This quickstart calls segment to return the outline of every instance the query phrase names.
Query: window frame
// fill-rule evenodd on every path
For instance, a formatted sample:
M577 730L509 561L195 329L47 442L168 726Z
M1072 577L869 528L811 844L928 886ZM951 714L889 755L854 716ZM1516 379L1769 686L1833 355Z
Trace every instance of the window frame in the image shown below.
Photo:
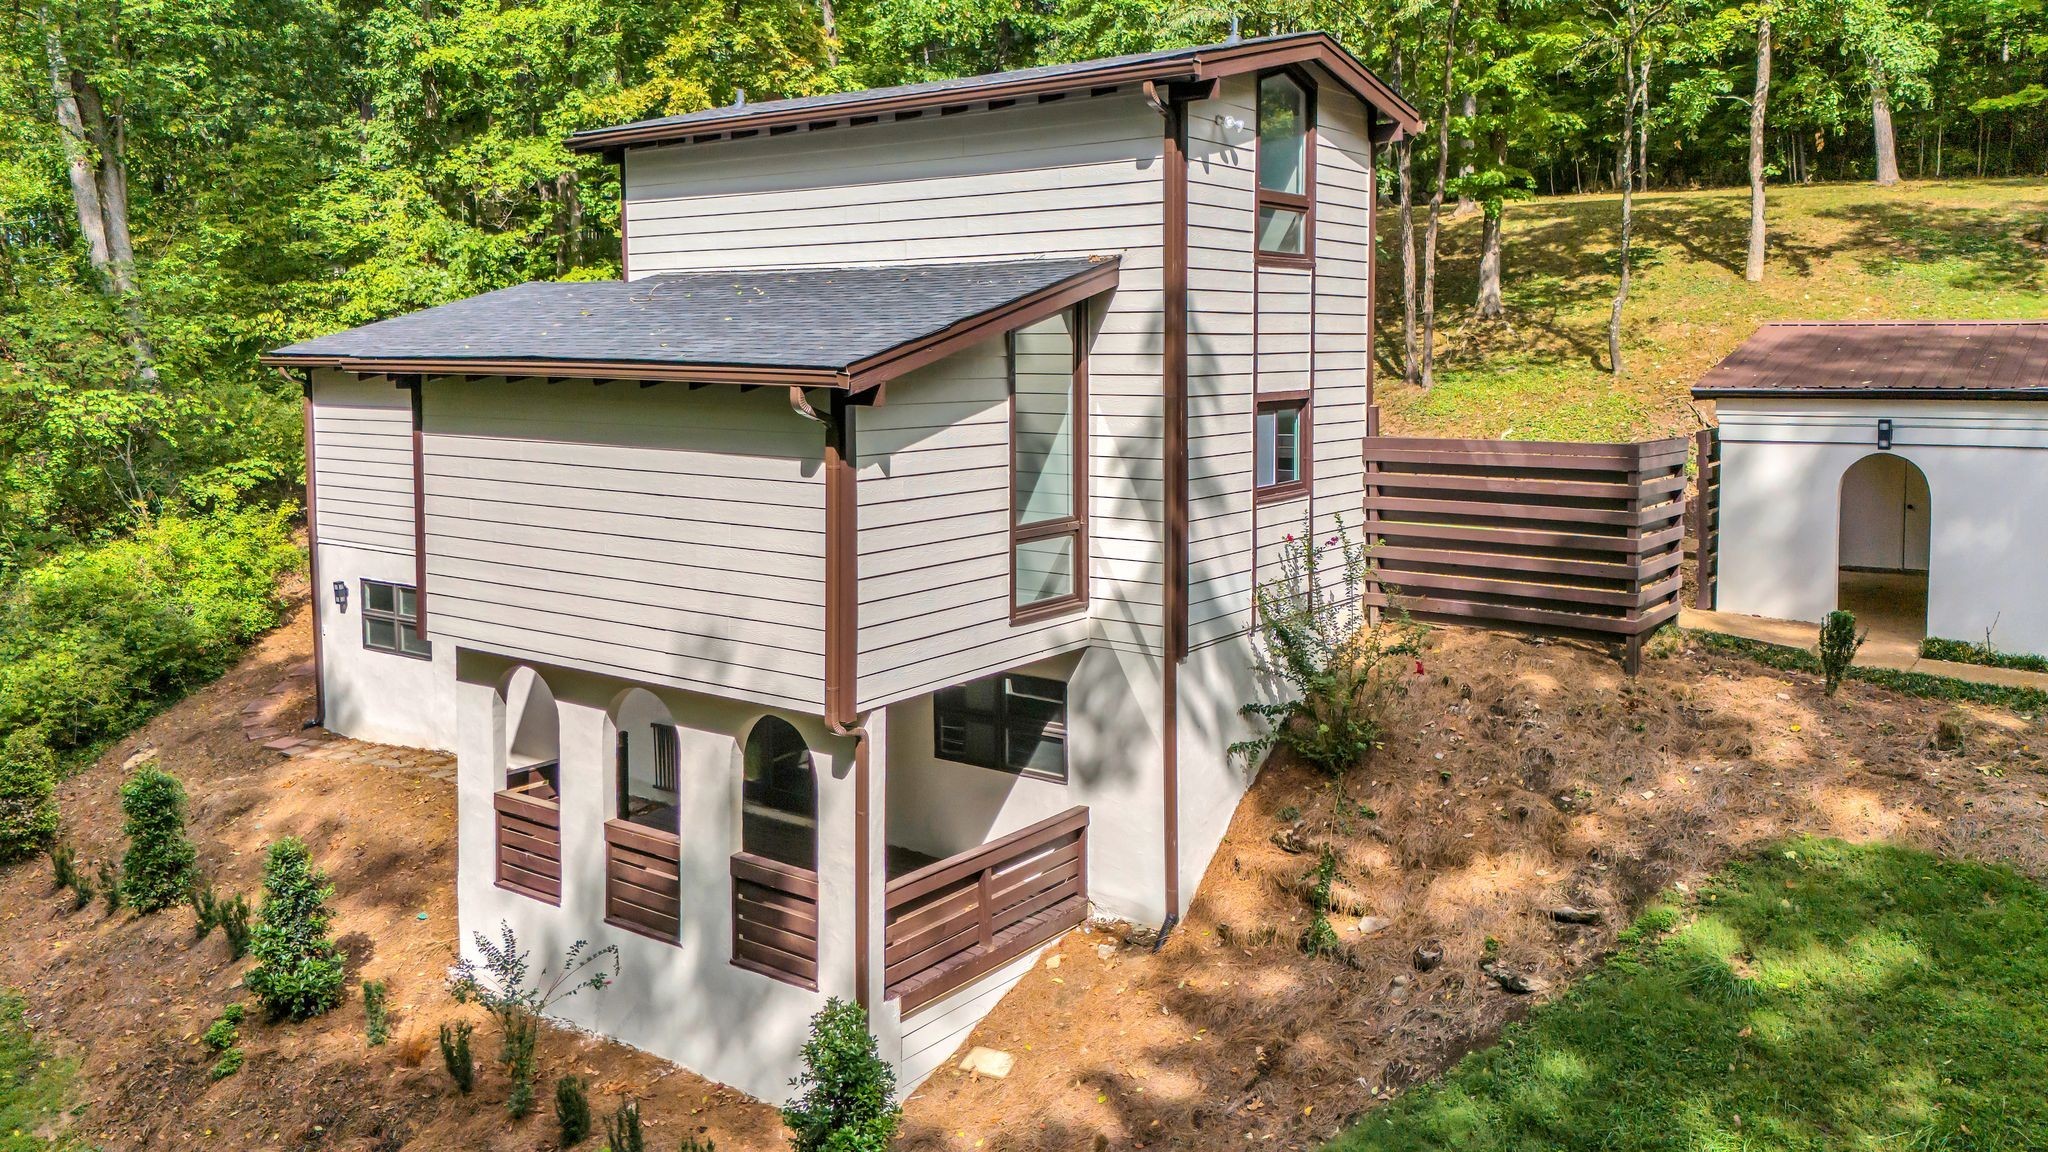
M1090 311L1085 300L1068 310L1073 349L1072 411L1073 415L1072 514L1064 518L1022 526L1017 496L1019 442L1017 415L1017 328L1005 333L1009 436L1007 499L1009 503L1008 593L1009 617L1012 626L1028 624L1086 609L1089 603L1088 500L1089 445L1088 326ZM1022 606L1018 605L1017 552L1021 544L1061 537L1073 538L1073 591L1071 595Z
M1068 682L1051 677L1012 672L1002 672L947 686L932 693L932 753L935 760L999 772L1023 778L1065 785L1071 781L1071 746L1068 722ZM1009 683L1012 679L1057 688L1059 700L1058 737L1061 750L1061 764L1059 773L1011 766L1009 752L1010 723L1007 702L1010 698ZM995 708L987 717L1000 737L995 763L953 758L943 753L942 734L946 713L942 705L942 694L950 689L961 688L985 681L995 681ZM978 718L983 714L975 711L968 713Z
M1316 240L1316 156L1317 86L1307 73L1293 66L1281 66L1256 73L1253 97L1253 173L1255 196L1252 224L1255 260L1262 265L1311 269L1315 262ZM1259 156L1263 135L1259 121L1262 90L1267 78L1283 75L1303 92L1303 135L1302 194L1268 191L1261 186L1259 178ZM1302 213L1303 243L1301 253L1269 251L1261 247L1260 215L1268 206Z
M417 587L397 582L360 578L358 587L363 647L367 650L419 660L432 660L432 643L419 624L419 599ZM394 630L394 645L388 646L374 642L369 634L372 620L392 622ZM393 608L389 611L373 608L370 592L372 585L391 588ZM405 649L401 638L403 626L412 627L425 651L416 652ZM412 592L415 597L415 612L410 616L404 615L398 608L400 591Z
M1257 396L1254 408L1252 465L1254 478L1254 500L1259 504L1308 496L1313 482L1313 393L1310 388L1262 393ZM1258 415L1264 412L1293 409L1298 412L1297 446L1298 476L1292 480L1260 486L1257 474L1259 449Z

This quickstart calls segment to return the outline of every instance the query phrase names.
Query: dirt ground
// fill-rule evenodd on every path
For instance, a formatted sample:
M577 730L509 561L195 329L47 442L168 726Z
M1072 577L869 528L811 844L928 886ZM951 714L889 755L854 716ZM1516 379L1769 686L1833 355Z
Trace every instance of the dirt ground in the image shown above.
M1733 855L1794 832L1896 840L2013 865L2048 878L2048 784L2040 723L1985 709L1966 712L1961 751L1931 746L1946 706L1850 684L1831 702L1813 681L1694 650L1660 655L1630 684L1607 652L1500 635L1444 629L1395 702L1386 748L1340 785L1286 764L1268 769L1240 809L1185 921L1156 953L1098 931L1071 934L982 1024L972 1042L1013 1052L1017 1068L1001 1081L941 1070L906 1105L906 1149L1304 1148L1488 1038L1603 955L1630 914L1664 886L1693 883ZM254 892L265 842L287 832L306 837L337 885L336 924L358 975L388 979L397 1016L390 1047L365 1047L359 998L309 1025L245 1025L246 1069L216 1084L196 1035L236 992L240 972L217 937L195 947L187 911L140 919L52 896L45 865L0 873L0 982L20 988L43 1035L83 1064L75 1135L106 1148L540 1149L553 1146L551 1111L508 1122L488 1024L479 1027L479 1088L458 1097L432 1048L439 1022L463 1015L442 989L453 951L453 788L422 776L365 765L346 773L277 756L242 738L238 712L308 655L303 615L217 684L164 715L63 787L65 827L88 860L115 850L119 765L148 744L194 794L193 828L204 866L222 885ZM573 1070L597 1085L599 1112L627 1094L640 1100L657 1149L696 1134L729 1151L782 1146L774 1110L624 1047L557 1030L542 1041L541 1083ZM1302 956L1294 944L1309 920L1299 890L1324 844L1338 857L1345 961ZM1479 968L1491 939L1496 975L1536 989L1512 994ZM1419 972L1417 949L1441 951L1441 963Z

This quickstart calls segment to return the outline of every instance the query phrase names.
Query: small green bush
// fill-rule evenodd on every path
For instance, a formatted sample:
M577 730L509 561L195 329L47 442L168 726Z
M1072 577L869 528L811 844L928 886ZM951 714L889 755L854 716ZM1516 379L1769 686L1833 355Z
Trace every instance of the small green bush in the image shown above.
M55 796L58 762L37 728L8 733L0 743L0 865L28 858L52 844L59 824Z
M218 1060L209 1071L209 1080L218 1081L239 1072L245 1061L244 1051L238 1047L231 1047L222 1053Z
M467 1095L473 1090L475 1077L474 1059L471 1047L472 1025L466 1022L443 1024L440 1029L439 1044L445 1067L461 1093Z
M260 999L273 1019L307 1019L330 1010L340 1002L345 966L328 934L329 918L325 903L334 894L323 873L314 866L305 845L292 836L272 844L265 867L264 902L249 946L258 963L244 978L245 986Z
M586 1084L580 1077L569 1075L557 1080L554 1091L555 1110L560 1146L566 1149L581 1143L591 1132L591 1115Z
M644 1134L637 1104L629 1101L622 1103L610 1118L605 1121L607 1152L644 1152L645 1146Z
M122 889L128 903L140 913L154 913L185 900L195 880L196 852L185 831L187 795L180 781L151 762L141 765L121 789L126 834L131 844L123 861Z
M85 874L74 870L71 886L74 894L73 911L82 910L92 903L98 894L94 881Z
M536 1071L536 1051L539 1028L539 1020L530 1014L519 1013L507 1018L502 1060L511 1084L506 1109L513 1120L521 1119L530 1113L535 1103L534 1082Z
M97 871L97 888L109 916L119 911L123 904L124 880L119 862L107 858L99 863Z
M811 1021L811 1037L803 1049L804 1071L791 1082L799 1094L782 1111L783 1120L792 1132L792 1148L800 1152L888 1152L902 1114L894 1102L895 1071L879 1055L877 1042L869 1032L866 1011L834 996Z
M245 1015L240 1004L228 1006L209 1026L202 1036L202 1042L213 1053L222 1053L239 1042L239 1027Z
M1829 612L1822 622L1816 653L1822 669L1825 694L1831 696L1835 694L1853 662L1855 655L1867 636L1857 634L1855 615L1843 609Z
M210 883L201 886L195 885L190 896L195 915L195 934L202 941L216 929L222 931L228 942L232 959L239 960L247 953L251 934L250 926L251 910L246 898L237 892L222 899Z
M2025 653L2006 652L1998 649L1987 640L1981 643L1929 637L1920 642L1919 655L1928 659L2037 672L2048 672L2048 657Z
M54 891L59 892L75 889L85 879L78 870L75 850L67 843L57 840L52 842L49 851L52 868Z
M371 1046L383 1046L389 1038L388 989L386 983L380 980L364 980L361 986L367 1043Z

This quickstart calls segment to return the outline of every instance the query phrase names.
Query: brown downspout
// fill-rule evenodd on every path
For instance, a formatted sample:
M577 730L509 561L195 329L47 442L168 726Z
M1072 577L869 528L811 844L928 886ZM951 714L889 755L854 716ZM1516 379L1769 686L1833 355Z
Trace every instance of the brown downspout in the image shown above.
M849 397L843 392L833 392L828 413L820 414L808 403L800 388L790 388L791 407L805 417L818 420L826 427L824 471L826 520L824 677L826 726L833 734L854 739L855 835L855 965L856 1001L865 1010L873 1010L870 967L872 884L870 737L857 711L857 497Z
M427 640L429 631L428 618L427 558L425 517L423 427L423 375L397 377L397 386L410 392L414 538L415 560L415 592L416 628L420 639Z
M1178 668L1187 651L1186 584L1188 546L1187 369L1187 288L1188 208L1185 95L1167 92L1163 101L1148 85L1147 96L1163 116L1163 288L1164 334L1162 375L1164 432L1163 465L1165 495L1162 672L1162 741L1165 917L1158 937L1161 945L1178 921L1181 901L1178 763Z
M304 435L304 454L306 497L305 513L308 543L308 568L312 622L315 705L314 714L304 727L309 729L324 727L326 698L320 597L324 594L319 573L319 542L317 520L317 491L315 429L315 409L313 399L313 371L307 370L301 376Z

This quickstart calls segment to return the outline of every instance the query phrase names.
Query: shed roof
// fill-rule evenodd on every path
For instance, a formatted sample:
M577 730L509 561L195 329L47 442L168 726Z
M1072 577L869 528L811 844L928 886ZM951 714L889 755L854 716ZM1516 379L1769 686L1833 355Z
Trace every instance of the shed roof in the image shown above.
M1189 82L1292 63L1317 63L1405 132L1420 128L1420 112L1324 32L1301 32L897 86L742 104L576 132L568 139L571 149L587 152L688 141L750 131L821 127L861 115L916 116L925 111L984 100L1044 97L1118 84Z
M793 384L858 389L874 385L977 340L1033 322L1116 285L1118 262L1113 256L1014 261L664 274L629 281L527 283L290 345L263 355L261 362L272 367L322 367L381 374L501 374Z
M1800 322L1767 324L1704 376L1692 393L1702 399L1760 397L2048 400L2048 321Z

